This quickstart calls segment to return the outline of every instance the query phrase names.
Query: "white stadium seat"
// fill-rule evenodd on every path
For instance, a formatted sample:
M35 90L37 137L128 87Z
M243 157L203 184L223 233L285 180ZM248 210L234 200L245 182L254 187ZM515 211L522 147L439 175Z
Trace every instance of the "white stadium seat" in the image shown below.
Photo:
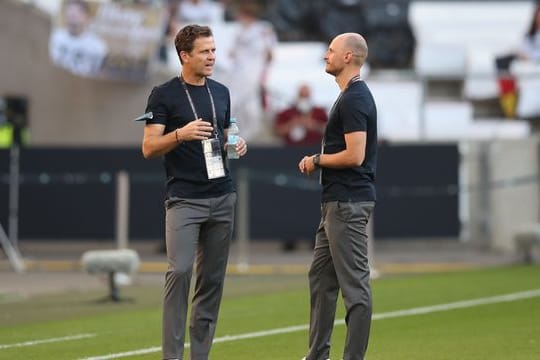
M439 78L464 78L465 82L464 94L466 98L475 99L491 98L497 95L494 61L496 56L511 52L520 44L525 34L534 10L534 3L530 1L514 1L510 2L492 1L436 1L413 1L410 6L409 18L417 43L415 62L415 69L420 76Z

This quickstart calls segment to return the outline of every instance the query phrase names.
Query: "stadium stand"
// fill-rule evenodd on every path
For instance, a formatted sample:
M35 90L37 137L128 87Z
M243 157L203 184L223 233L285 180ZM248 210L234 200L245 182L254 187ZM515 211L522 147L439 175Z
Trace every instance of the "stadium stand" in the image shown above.
M465 219L479 216L478 228L494 239L494 245L506 248L508 243L513 243L512 229L517 221L538 222L538 204L529 200L538 198L537 180L528 180L527 186L512 184L510 196L507 190L490 193L491 179L495 183L513 180L519 175L526 179L538 173L537 142L522 149L531 132L530 122L504 119L486 110L486 116L479 116L478 103L482 98L494 97L494 55L513 49L522 38L533 7L533 1L412 1L409 6L408 18L416 43L414 63L410 69L371 66L363 75L372 89L378 104L380 135L394 151L396 146L424 146L415 157L426 152L433 156L433 146L439 147L447 143L457 146L462 156L462 148L474 144L486 145L485 153L470 153L471 169L465 184L477 184L480 178L486 186L485 201L476 200L477 189L464 187L470 203L478 202L480 210L471 207L470 214L459 215ZM47 55L47 41L52 22L51 14L36 11L34 3L51 4L55 1L10 1L0 1L0 18L6 29L0 35L0 45L8 50L0 62L5 70L0 85L0 93L21 95L29 99L31 146L136 147L140 145L141 128L131 125L130 120L142 111L152 86L178 74L177 56L171 56L173 63L144 83L138 84L119 82L94 81L74 76L52 66ZM325 74L323 57L328 43L320 39L296 40L292 42L280 42L267 81L273 100L271 112L291 101L298 83L306 80L312 87L316 103L330 108L339 91L331 76ZM217 75L220 66L227 67L227 53L237 26L233 21L212 23L218 47ZM511 69L519 79L522 91L521 99L533 99L527 103L538 106L537 90L527 92L525 88L537 86L530 79L539 69L516 62ZM69 191L74 187L52 184L35 183L29 187L54 186ZM476 176L479 167L477 159L485 162L485 173ZM401 161L396 166L401 172L391 178L402 179L401 166L409 161ZM24 230L45 233L43 228L26 226ZM266 166L270 156L261 149L261 158ZM525 114L534 110L523 105L518 113ZM114 157L100 156L110 162L123 164ZM90 187L111 186L96 180ZM441 87L431 87L430 80L440 80ZM392 3L384 1L387 6L378 9L382 15ZM495 211L510 208L512 212L501 215ZM404 232L399 228L391 236L403 236ZM312 0L318 4L330 4L334 1ZM509 166L524 165L521 173ZM280 153L275 159L295 158ZM513 142L475 140L494 140L519 139ZM437 210L429 213L440 213L441 205L437 202ZM26 206L25 211L34 210L36 206ZM98 219L92 230L100 229ZM500 172L496 178L492 176L494 169ZM295 3L307 5L313 2L300 1ZM469 204L460 200L460 208ZM107 216L108 212L102 210L99 215ZM39 168L36 173L50 171ZM484 205L495 209L488 212ZM445 161L446 168L454 166ZM256 158L254 150L249 157ZM2 164L8 164L5 156Z
M533 10L533 3L529 1L518 2L476 1L413 1L410 6L409 19L417 41L414 68L421 77L448 79L455 78L464 79L472 83L466 86L466 96L470 98L490 96L496 96L495 72L494 61L495 56L513 49L520 43L528 25L529 18ZM489 82L474 83L478 77L490 76Z
M494 60L496 56L512 50L521 42L534 6L530 1L501 2L497 1L414 1L410 3L409 18L417 43L415 52L414 71L424 85L424 116L427 138L454 139L522 138L528 135L530 131L529 123L517 121L512 124L503 121L497 101L498 95L497 77Z
M417 74L428 82L457 82L462 89L458 94L473 104L475 117L502 118L496 102L487 102L492 109L481 108L486 101L497 99L499 95L496 70L494 61L496 57L515 50L521 42L529 24L530 17L534 10L534 3L530 1L514 1L510 2L492 1L412 1L409 18L417 41L414 68ZM527 100L531 96L537 96L539 80L530 80L531 76L538 76L539 66L524 65L517 62L518 83L521 91L521 107L518 113L519 118L527 118L539 113L532 102Z

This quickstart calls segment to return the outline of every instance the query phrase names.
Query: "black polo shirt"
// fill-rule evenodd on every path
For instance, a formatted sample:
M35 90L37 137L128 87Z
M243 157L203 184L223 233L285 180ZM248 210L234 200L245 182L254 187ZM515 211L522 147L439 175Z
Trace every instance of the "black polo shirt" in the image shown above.
M322 201L376 201L376 195L374 183L375 179L377 155L377 114L375 102L369 89L364 81L357 81L350 84L343 94L339 97L331 111L327 125L324 139L325 143L324 154L331 154L343 151L346 147L344 135L355 131L367 132L367 136L364 162L360 166L342 169L322 168Z
M201 141L184 141L171 151L164 155L164 165L167 178L166 185L168 198L172 197L191 198L204 198L217 197L234 191L230 174L226 167L224 177L210 180L208 179ZM154 87L148 99L146 112L153 112L153 118L147 120L146 124L160 124L165 125L165 134L183 126L196 119L195 117L184 88L179 78L175 77L162 85ZM207 83L213 98L216 110L218 135L222 145L222 157L226 160L226 154L224 148L224 129L228 128L230 123L230 97L228 89L223 85L207 77ZM197 86L186 84L198 116L204 120L213 123L212 109L210 97L205 85Z

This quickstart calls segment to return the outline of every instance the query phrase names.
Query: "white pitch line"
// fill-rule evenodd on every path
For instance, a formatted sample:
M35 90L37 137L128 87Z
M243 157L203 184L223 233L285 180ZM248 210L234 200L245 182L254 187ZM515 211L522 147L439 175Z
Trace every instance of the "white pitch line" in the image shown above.
M77 334L79 335L65 336L66 337L53 338L37 340L11 344L0 344L0 350L3 349L31 346L49 343L68 341L77 340L94 337L97 335L95 334Z
M526 291L502 295L484 298L474 299L450 303L416 308L405 310L376 314L372 318L375 320L424 314L446 311L457 309L467 308L498 303L509 302L531 298L540 297L540 289Z
M540 289L520 292L490 297L461 301L450 303L408 309L377 314L373 314L372 319L377 320L433 313L452 310L505 302L509 302L531 298L540 297ZM293 326L243 334L219 337L214 339L214 343L228 342L294 332L307 330L310 325L303 325ZM157 352L161 351L161 347L153 347L142 349L125 352L93 357L83 358L79 360L106 360ZM344 319L334 321L336 325L341 325L345 324ZM185 347L189 347L188 343Z
M84 358L84 360L100 360L113 359L132 356L142 355L150 353L153 353L161 351L161 347L152 347L150 348L142 349L125 352L100 356L99 356Z

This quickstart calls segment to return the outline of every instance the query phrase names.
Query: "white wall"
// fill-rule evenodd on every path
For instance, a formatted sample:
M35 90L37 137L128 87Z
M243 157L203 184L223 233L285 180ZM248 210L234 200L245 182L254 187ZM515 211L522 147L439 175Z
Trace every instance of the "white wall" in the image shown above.
M532 224L540 223L540 183L538 179L539 170L540 137L531 137L523 140L503 140L488 142L465 142L461 144L462 165L461 170L462 177L461 184L467 186L462 188L460 202L463 206L461 212L464 229L464 240L504 251L514 251L514 237L517 231Z
M513 238L517 231L524 226L540 222L539 209L540 194L538 181L536 182L526 182L522 184L509 184L492 191L490 200L492 207L491 221L492 235L492 243L495 248L509 250L514 249ZM538 175L539 169L538 164L539 138L531 138L523 141L503 141L492 144L490 151L490 161L491 177L494 182L504 182L509 180L522 178L533 175Z

